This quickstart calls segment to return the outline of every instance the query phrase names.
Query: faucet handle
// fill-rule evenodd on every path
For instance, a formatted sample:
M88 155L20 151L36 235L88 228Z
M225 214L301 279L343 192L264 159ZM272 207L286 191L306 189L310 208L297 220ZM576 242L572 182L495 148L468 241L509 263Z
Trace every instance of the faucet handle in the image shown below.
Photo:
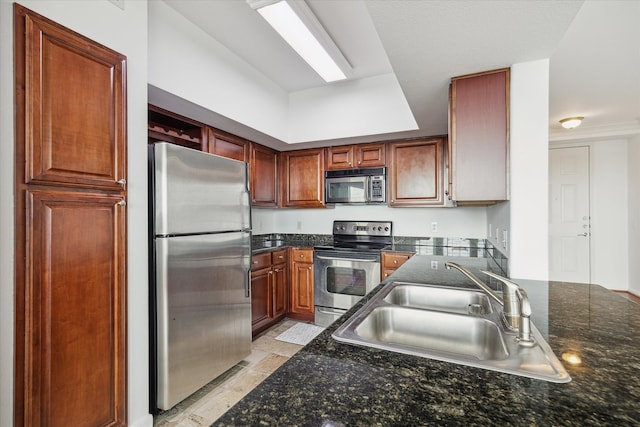
M520 302L518 292L521 288L515 283L510 280L492 272L481 270L481 272L500 281L504 284L502 296L503 306L503 312L509 326L514 329L519 329L521 312Z

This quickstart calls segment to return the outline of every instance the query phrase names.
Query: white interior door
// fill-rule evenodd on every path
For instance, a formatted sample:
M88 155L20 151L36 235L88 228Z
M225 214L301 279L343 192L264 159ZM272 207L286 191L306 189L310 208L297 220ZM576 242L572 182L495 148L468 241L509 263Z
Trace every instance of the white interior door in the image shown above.
M550 149L549 166L550 179L549 226L549 256L550 280L589 283L590 279L590 222L589 199L589 147L573 147L567 148Z

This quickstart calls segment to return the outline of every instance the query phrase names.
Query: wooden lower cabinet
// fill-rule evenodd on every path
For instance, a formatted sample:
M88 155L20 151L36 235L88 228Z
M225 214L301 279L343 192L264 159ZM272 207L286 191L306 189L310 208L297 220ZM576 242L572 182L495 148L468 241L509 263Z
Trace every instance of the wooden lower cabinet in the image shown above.
M414 253L408 252L389 252L383 251L381 255L381 262L382 266L381 271L381 281L386 279L410 258L414 255Z
M290 263L291 267L290 294L290 302L288 316L299 320L314 321L314 286L313 253L313 249L309 248L295 248L291 250Z
M252 263L251 280L252 332L254 336L281 320L286 315L288 303L288 249L281 249L274 251L261 253L253 256Z
M27 262L23 305L27 327L24 337L24 392L28 402L23 419L15 424L34 425L67 426L124 425L126 410L124 397L126 393L126 306L125 227L126 209L120 205L123 196L69 191L27 191L26 197L28 238L26 244Z

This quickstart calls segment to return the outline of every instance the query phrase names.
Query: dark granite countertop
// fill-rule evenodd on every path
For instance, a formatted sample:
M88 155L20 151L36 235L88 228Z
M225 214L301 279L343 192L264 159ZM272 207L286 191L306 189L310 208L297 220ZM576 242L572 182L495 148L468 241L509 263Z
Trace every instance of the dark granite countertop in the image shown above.
M583 364L574 366L562 361L573 381L559 384L418 357L340 343L331 338L331 333L383 286L379 287L300 351L218 420L216 426L270 425L274 426L393 426L438 425L615 426L640 425L640 306L597 285L577 284L513 279L528 291L534 312L532 320L558 357L570 352L580 355ZM478 269L486 267L487 259L415 255L388 279L450 285L460 280L465 288L474 286L457 271L443 269L443 263L450 259L468 267L481 278ZM438 260L438 269L431 269L432 260Z

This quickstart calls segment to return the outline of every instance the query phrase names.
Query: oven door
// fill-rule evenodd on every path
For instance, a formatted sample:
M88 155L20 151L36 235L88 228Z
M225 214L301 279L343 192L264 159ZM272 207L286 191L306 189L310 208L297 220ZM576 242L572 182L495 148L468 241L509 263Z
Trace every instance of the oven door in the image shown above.
M380 252L367 252L335 251L315 250L314 255L314 298L315 306L346 310L349 309L380 282Z

